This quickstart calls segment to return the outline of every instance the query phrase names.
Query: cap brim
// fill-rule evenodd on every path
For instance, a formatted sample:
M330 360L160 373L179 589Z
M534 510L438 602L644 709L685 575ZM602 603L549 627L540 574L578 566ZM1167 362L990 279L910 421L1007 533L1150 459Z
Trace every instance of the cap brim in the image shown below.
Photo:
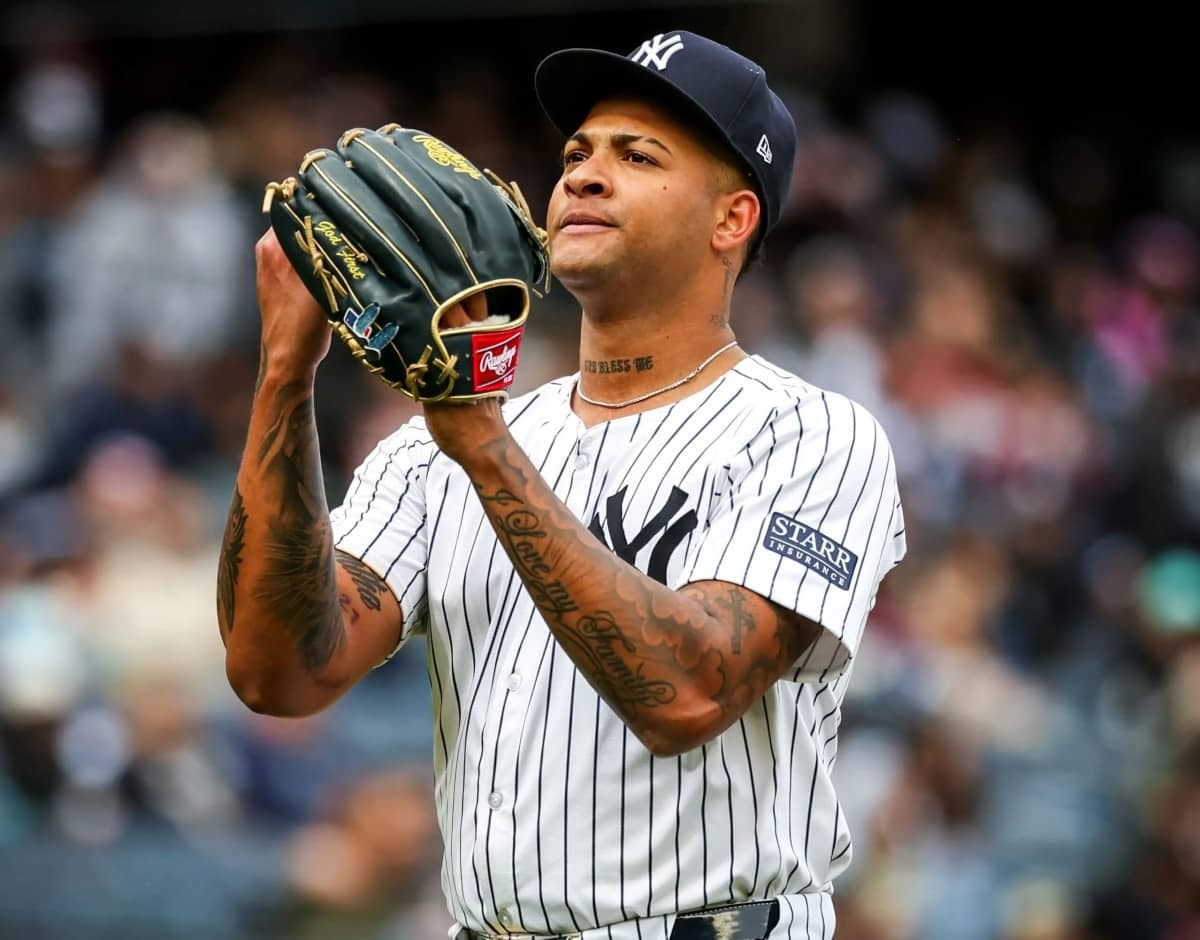
M535 73L535 90L544 112L562 134L567 137L577 131L595 104L601 100L626 95L642 96L678 108L682 118L698 124L727 144L735 155L738 150L725 131L696 100L663 76L618 54L602 50L577 48L563 50L552 54L542 61Z

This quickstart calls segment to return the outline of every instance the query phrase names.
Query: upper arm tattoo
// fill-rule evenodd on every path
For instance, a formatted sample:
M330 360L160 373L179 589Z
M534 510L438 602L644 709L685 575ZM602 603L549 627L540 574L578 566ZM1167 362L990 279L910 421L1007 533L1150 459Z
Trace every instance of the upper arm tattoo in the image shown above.
M756 700L794 664L820 633L820 626L793 611L788 610L745 588L731 583L713 581L689 584L680 591L700 603L719 627L709 633L713 645L721 650L730 680L712 700L726 713L737 717Z
M756 621L747 608L745 599L741 591L732 587L725 595L716 597L716 605L728 613L732 630L730 645L733 654L739 654L742 650L742 631L751 632L756 628Z
M393 631L392 644L388 651L394 650L403 637L403 612L388 583L368 565L355 556L338 549L335 552L336 564L347 577L339 580L338 600L346 626L355 627L363 617L376 614L373 624L363 624L367 629L374 633L385 630ZM353 587L346 584L346 578Z
M377 573L355 556L338 549L335 554L338 564L347 572L355 586L358 596L364 607L374 611L381 611L383 597L390 589Z

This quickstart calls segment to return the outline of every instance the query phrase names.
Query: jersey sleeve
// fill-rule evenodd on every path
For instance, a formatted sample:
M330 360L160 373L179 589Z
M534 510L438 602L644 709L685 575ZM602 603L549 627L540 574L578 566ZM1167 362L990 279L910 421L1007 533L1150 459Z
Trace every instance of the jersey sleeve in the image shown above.
M425 498L426 472L436 448L421 420L413 420L381 442L357 469L342 504L330 512L335 547L357 558L383 578L400 604L404 624L396 651L414 634L425 632L427 607L425 598L428 549Z
M793 666L793 681L824 680L841 674L855 655L880 582L904 554L903 520L890 445L879 424L863 407L839 395L826 392L807 401L779 408L717 477L720 482L710 503L709 517L686 581L718 580L738 584L822 626L820 635Z

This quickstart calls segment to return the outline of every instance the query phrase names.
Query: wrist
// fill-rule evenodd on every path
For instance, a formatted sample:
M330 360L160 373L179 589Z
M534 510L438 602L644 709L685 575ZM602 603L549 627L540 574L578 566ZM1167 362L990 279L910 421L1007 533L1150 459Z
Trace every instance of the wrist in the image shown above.
M508 428L504 426L502 435L490 440L482 441L466 450L460 457L459 462L472 480L476 482L495 478L505 463L505 456L514 442L508 432Z
M275 388L302 383L312 387L315 383L315 377L318 364L291 357L282 356L268 356L264 353L264 359L260 364L258 389Z
M473 477L477 474L486 474L500 462L500 456L513 441L503 416L498 399L488 399L472 405L458 404L426 404L424 410L427 427L443 452L457 462Z

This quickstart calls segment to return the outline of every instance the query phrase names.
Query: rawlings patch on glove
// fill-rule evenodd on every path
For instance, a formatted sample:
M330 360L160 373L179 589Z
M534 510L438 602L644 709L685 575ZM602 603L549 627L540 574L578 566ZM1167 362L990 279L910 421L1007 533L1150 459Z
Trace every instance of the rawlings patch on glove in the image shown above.
M537 226L518 187L478 168L442 141L423 132L390 124L375 131L355 128L342 135L336 150L318 149L306 155L296 176L266 186L264 209L287 257L313 296L328 310L331 327L369 371L417 401L468 402L488 397L506 397L515 375L521 337L530 307L530 292L542 297L550 285L545 232ZM452 308L478 293L486 293L488 317L465 327L441 328L441 319Z

